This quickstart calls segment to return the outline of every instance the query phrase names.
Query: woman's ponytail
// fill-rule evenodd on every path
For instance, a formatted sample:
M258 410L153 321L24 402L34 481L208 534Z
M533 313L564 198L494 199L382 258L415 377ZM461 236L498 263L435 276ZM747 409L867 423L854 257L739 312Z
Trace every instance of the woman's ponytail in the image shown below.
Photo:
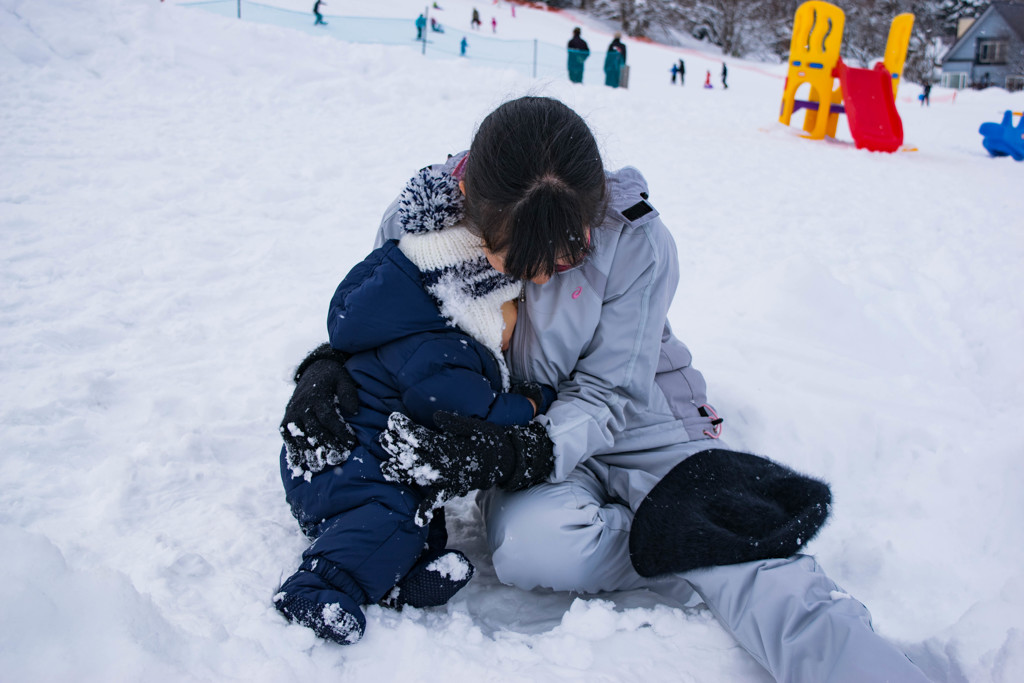
M538 275L550 275L558 262L576 263L586 254L589 231L601 225L605 207L605 173L596 141L589 128L579 115L560 101L549 98L523 97L503 104L484 119L474 137L465 169L466 216L471 225L483 238L489 250L504 255L506 274L521 279L531 279Z

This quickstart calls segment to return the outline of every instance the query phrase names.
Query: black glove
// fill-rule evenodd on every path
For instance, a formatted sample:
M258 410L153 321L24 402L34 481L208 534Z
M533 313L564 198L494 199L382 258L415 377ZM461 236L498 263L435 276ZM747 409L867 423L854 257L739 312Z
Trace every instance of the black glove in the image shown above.
M513 383L510 389L510 393L519 394L531 400L536 407L536 415L545 414L557 397L556 391L550 386L530 381L519 382Z
M359 409L357 385L343 365L348 356L325 343L309 354L298 367L295 374L296 388L287 406L279 429L286 446L287 462L292 469L315 473L345 461L357 442L351 427L345 422L343 415L353 416Z
M496 485L507 490L520 490L545 480L554 468L553 444L542 425L532 421L524 426L505 426L492 424L479 419L438 411L433 418L440 430L436 432L416 424L402 413L392 413L378 441L391 456L380 465L386 479L425 488L425 496L419 507L417 523L422 525L430 520L430 511L447 501L476 489L489 489Z

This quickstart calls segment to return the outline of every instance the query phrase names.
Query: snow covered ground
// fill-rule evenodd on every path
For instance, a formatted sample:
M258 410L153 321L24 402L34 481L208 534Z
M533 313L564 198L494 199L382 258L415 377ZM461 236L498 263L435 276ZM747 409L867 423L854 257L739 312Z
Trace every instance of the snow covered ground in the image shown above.
M277 424L290 392L289 371L324 336L326 305L340 277L369 250L381 212L415 170L467 146L477 123L501 101L529 92L562 98L591 122L610 166L637 165L649 178L653 201L676 236L684 272L670 320L705 375L731 443L830 479L835 495L834 517L810 548L832 577L871 608L878 631L902 644L937 681L1024 681L1024 431L1024 267L1024 164L986 156L976 129L1024 106L1023 94L934 90L931 108L918 106L916 85L904 83L899 103L910 151L889 156L856 150L849 142L811 142L776 124L784 67L730 60L729 90L719 89L720 55L630 41L631 89L614 90L481 67L471 59L424 59L411 47L359 45L150 0L0 0L0 514L0 679L14 681L313 681L767 681L767 677L701 609L682 609L643 592L590 597L514 590L495 581L474 506L464 499L449 505L453 542L477 563L478 576L445 608L396 612L371 607L365 640L345 649L281 620L269 599L306 545L283 500L277 472ZM500 35L563 44L578 23L599 60L614 28L581 18L478 2L487 33L492 9ZM416 16L424 3L330 1L329 14ZM687 86L670 86L668 68L680 55L688 61ZM446 0L444 12L469 23L472 1ZM279 0L274 4L307 12L310 0ZM711 69L715 90L700 88L704 69Z

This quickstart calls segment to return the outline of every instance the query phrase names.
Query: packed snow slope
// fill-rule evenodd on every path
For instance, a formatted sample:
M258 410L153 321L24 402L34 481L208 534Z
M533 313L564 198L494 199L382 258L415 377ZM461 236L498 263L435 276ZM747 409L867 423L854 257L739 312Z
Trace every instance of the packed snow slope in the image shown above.
M898 102L911 152L875 155L843 142L812 142L777 124L783 67L730 60L729 90L718 88L719 54L629 41L630 90L530 78L463 59L423 59L414 47L359 45L150 0L0 0L0 540L0 678L12 681L766 681L767 677L702 608L682 608L644 592L590 596L513 589L497 583L471 500L449 504L452 541L478 565L478 576L445 608L395 612L372 606L365 640L349 648L329 644L280 618L269 600L306 545L283 500L277 467L277 425L291 390L290 371L323 338L326 306L339 279L369 251L380 214L416 169L467 147L478 121L504 100L527 93L559 97L587 118L610 166L636 165L650 181L651 198L677 240L683 278L669 319L704 373L731 446L763 454L831 481L835 499L833 519L809 549L835 580L871 608L877 631L903 645L936 681L1024 681L1024 437L1023 164L986 156L976 129L1024 106L1022 94L933 91L933 106L919 107L916 86L905 82ZM479 3L486 33L493 9L502 31L563 44L579 22L599 61L614 27L554 13ZM330 14L387 13L415 17L423 4L331 1ZM670 85L668 67L682 55L688 63L686 86ZM468 26L472 2L439 3ZM716 88L701 88L706 68Z

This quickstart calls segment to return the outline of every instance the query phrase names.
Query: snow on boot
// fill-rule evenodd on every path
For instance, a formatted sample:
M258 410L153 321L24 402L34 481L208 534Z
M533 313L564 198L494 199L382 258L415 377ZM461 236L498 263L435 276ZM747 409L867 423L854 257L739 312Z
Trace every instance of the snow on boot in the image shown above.
M357 642L362 636L365 629L365 618L358 604L347 595L333 588L323 578L312 572L300 569L285 581L273 598L274 605L287 619L312 629L320 637L343 645Z
M463 587L470 581L476 570L463 553L458 550L443 550L428 552L388 594L382 602L388 607L399 608L407 605L418 608L438 606L445 604Z

